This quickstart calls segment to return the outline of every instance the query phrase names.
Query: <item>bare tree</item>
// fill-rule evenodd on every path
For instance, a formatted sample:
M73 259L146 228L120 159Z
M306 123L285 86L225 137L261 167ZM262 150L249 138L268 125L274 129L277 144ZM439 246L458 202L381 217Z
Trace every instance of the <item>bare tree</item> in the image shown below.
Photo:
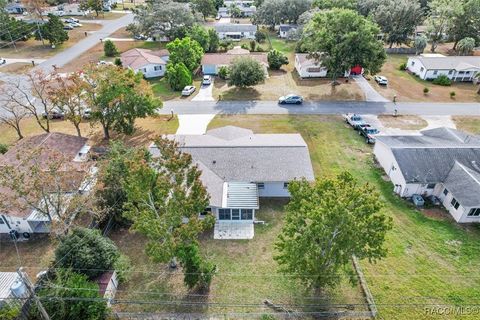
M52 150L47 151L42 148L36 148L29 152L23 152L28 145L23 150L7 163L0 166L0 207L22 211L26 210L35 211L38 216L46 217L50 225L50 231L55 235L65 234L79 212L87 211L93 199L86 195L96 181L96 171L87 163L73 162L60 152Z
M52 103L54 105L65 113L65 118L75 126L78 136L81 137L80 125L85 109L85 91L89 84L84 80L79 72L75 72L65 76L56 73L52 78L47 94L49 99Z
M14 103L10 101L0 101L0 108L5 111L5 115L0 115L0 122L12 128L16 131L19 140L23 139L23 135L21 131L20 122L27 114L25 110ZM5 93L0 90L0 96Z
M42 70L37 70L26 75L26 82L20 79L15 82L8 85L4 91L5 98L7 103L14 105L25 110L26 113L33 116L40 127L46 132L50 132L50 119L49 115L54 107L50 101L48 95L48 90L51 80L51 76L46 74ZM46 115L45 120L43 121L42 113Z

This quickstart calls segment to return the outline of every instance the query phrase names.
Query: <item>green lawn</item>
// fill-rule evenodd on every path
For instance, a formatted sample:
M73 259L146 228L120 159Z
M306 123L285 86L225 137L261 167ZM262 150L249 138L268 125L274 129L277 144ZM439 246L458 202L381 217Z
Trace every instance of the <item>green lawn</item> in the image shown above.
M460 226L451 221L446 214L428 217L392 193L392 184L383 179L384 172L374 165L371 147L364 144L362 139L337 118L320 116L222 116L214 119L209 128L231 124L251 128L257 132L300 132L308 144L316 176L321 177L339 173L343 170L349 170L359 179L370 183L377 187L386 205L383 211L394 219L394 229L389 233L386 245L389 251L387 258L374 265L362 260L362 265L369 285L378 305L380 316L384 319L439 319L438 316L425 314L424 304L443 304L454 305L478 303L480 296L480 277L476 274L480 267L480 228ZM460 319L478 319L478 315L465 315ZM440 319L458 319L453 315L445 315ZM418 306L406 305L418 302Z
M290 41L279 38L277 34L269 31L267 41L271 44L272 48L280 51L284 53L285 54L291 54L295 52L296 42L294 41Z
M181 91L173 91L167 81L165 77L162 78L157 78L148 80L152 87L154 94L162 100L164 101L176 99L182 99L189 100L197 94L199 89L201 85L201 78L194 78L192 85L196 87L197 91L189 97L181 97Z

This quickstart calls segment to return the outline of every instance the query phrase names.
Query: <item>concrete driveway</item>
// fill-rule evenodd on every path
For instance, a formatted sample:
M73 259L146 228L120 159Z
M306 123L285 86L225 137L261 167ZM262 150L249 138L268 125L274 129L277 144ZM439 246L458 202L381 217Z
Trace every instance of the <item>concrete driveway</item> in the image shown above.
M178 135L200 135L205 133L210 122L215 116L215 114L189 114L187 115L178 115L179 122L179 126L176 133Z
M195 97L193 97L191 101L214 101L213 94L214 79L212 76L212 81L210 85L201 85L197 94Z
M366 101L377 102L388 102L389 100L385 98L373 88L367 80L361 75L353 77L355 81L359 86L365 95L365 97Z

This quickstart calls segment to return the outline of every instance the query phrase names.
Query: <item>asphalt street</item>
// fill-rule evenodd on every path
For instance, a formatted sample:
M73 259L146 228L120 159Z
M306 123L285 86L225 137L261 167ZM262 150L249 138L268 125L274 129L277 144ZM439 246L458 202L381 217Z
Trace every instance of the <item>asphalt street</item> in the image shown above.
M337 114L348 113L371 114L393 114L396 108L399 114L424 115L465 115L480 116L480 103L416 103L404 102L395 104L391 102L366 102L330 101L306 102L302 105L280 105L275 101L167 101L159 112L161 114L170 114L172 110L176 114Z

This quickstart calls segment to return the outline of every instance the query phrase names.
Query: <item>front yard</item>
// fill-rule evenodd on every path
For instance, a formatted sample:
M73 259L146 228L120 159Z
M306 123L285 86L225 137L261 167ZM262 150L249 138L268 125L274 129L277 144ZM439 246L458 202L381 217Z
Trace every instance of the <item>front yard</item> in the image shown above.
M480 102L480 95L476 93L479 88L471 83L457 83L453 82L451 86L442 86L433 84L431 81L424 81L415 76L408 73L409 72L399 70L400 65L408 60L408 55L392 54L388 56L387 60L379 74L387 77L388 81L388 86L379 86L371 77L370 82L377 91L386 98L392 101L395 94L398 101L451 102ZM450 92L454 91L456 94L454 99L450 98ZM423 92L424 88L428 88L429 92L426 94Z
M102 25L95 23L81 23L84 26L68 31L69 40L53 49L48 45L48 41L46 41L44 46L41 41L38 41L32 38L27 41L22 41L16 42L16 50L13 46L3 47L0 50L0 57L21 59L22 58L28 59L33 58L48 58L74 45L84 38L85 38L85 32L91 32L96 31L102 28Z

